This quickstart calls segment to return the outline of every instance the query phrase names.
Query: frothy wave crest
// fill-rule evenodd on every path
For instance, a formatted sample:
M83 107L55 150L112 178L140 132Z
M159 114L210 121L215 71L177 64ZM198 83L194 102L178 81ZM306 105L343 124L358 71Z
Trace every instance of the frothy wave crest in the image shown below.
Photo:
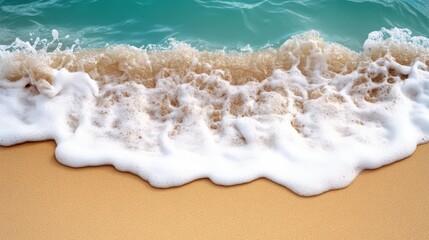
M369 34L362 53L358 53L338 44L326 42L314 31L294 36L280 47L243 52L199 51L184 43L172 42L168 48L137 48L126 45L117 45L99 49L74 49L47 51L58 39L44 42L50 46L38 50L32 45L18 40L10 46L3 46L0 52L0 127L0 145L10 145L22 142L54 139L57 143L56 158L64 164L75 167L110 164L121 170L137 174L157 187L177 186L199 178L207 177L217 184L226 185L238 184L262 177L266 177L302 195L313 195L332 189L346 187L363 169L380 167L410 155L417 145L429 139L429 39L422 37L413 37L407 29L383 29Z

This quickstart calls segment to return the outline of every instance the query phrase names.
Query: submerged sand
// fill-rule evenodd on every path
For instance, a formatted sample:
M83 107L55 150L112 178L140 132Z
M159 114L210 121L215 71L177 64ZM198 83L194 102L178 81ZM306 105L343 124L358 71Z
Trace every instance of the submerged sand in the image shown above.
M108 166L74 169L60 165L54 158L55 142L21 144L11 147L0 147L0 239L272 239L426 239L429 235L429 144L419 146L414 155L404 160L376 170L365 171L347 188L312 197L301 197L278 185L264 179L247 184L229 187L216 186L207 180L199 180L178 188L166 189L156 189L134 175L119 172Z

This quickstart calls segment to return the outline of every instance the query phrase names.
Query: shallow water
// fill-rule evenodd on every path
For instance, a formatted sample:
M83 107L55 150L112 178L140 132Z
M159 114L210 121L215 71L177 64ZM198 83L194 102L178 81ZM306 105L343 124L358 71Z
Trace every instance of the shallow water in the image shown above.
M410 29L414 34L426 36L429 31L429 10L427 0L386 0L382 1L348 0L293 1L285 0L217 1L202 0L186 1L166 0L157 1L149 0L123 1L107 0L99 1L95 0L89 1L76 0L72 1L51 0L47 1L16 1L0 0L0 27L1 35L0 44L10 44L17 37L25 41L30 40L30 32L36 37L49 38L51 29L57 29L63 42L72 42L79 38L84 47L103 47L107 44L129 44L137 47L165 43L169 38L188 43L197 48L221 49L225 47L232 49L239 49L249 44L256 49L268 44L278 46L295 34L313 30L319 31L325 40L337 42L355 50L361 50L363 42L371 31L394 27ZM63 38L68 35L68 40Z
M134 173L157 187L177 186L199 178L208 177L216 184L233 185L264 177L287 187L301 195L311 195L346 186L364 169L380 167L411 155L417 145L429 140L429 39L424 36L427 31L427 6L418 1L310 1L267 1L248 3L199 0L180 4L175 1L125 2L119 5L106 1L64 3L60 1L30 3L13 7L6 1L1 2L3 14L0 25L7 30L0 51L0 145L11 145L27 141L56 140L56 158L63 164L75 167L110 164L120 170ZM374 19L353 22L364 14L373 12ZM94 9L103 9L106 15L97 16Z

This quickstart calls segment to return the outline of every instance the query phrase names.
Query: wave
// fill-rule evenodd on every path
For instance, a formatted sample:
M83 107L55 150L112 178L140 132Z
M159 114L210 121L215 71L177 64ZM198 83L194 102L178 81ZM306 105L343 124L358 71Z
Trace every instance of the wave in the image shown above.
M391 163L412 154L416 145L427 141L429 132L429 39L422 37L413 37L410 30L393 28L370 33L363 46L364 52L355 52L339 44L324 41L318 32L312 31L293 36L278 48L248 49L244 52L230 51L200 51L184 43L172 41L169 47L152 46L144 49L125 45L115 45L98 49L80 49L74 45L63 51L54 30L52 41L44 40L42 48L18 40L9 46L2 46L0 53L0 115L0 145L10 145L28 141L55 140L57 144L56 157L63 164L76 167L110 164L120 170L135 173L156 187L170 187L184 184L198 178L210 178L215 184L228 185L243 183L265 176L301 195L314 195L332 189L346 187L363 169L374 168Z

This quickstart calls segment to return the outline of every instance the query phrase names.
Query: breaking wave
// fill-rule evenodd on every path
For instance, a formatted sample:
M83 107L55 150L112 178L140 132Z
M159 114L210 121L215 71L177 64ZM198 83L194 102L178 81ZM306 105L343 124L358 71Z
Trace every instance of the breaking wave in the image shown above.
M355 52L339 44L323 41L318 32L312 31L294 36L278 48L248 49L244 51L202 51L184 43L172 41L168 47L154 46L138 48L127 45L115 45L99 49L80 49L78 44L64 49L58 39L58 34L54 29L52 41L40 40L31 44L17 39L13 44L0 47L0 144L11 145L23 142L53 139L57 142L56 157L62 164L75 167L111 164L119 170L135 173L156 187L178 186L199 178L210 178L215 184L226 185L238 184L264 177L285 186L300 195L314 195L332 189L345 187L364 169L380 167L411 155L417 145L428 141L429 127L429 39L413 35L409 30L393 28L370 33L363 47L364 52Z

